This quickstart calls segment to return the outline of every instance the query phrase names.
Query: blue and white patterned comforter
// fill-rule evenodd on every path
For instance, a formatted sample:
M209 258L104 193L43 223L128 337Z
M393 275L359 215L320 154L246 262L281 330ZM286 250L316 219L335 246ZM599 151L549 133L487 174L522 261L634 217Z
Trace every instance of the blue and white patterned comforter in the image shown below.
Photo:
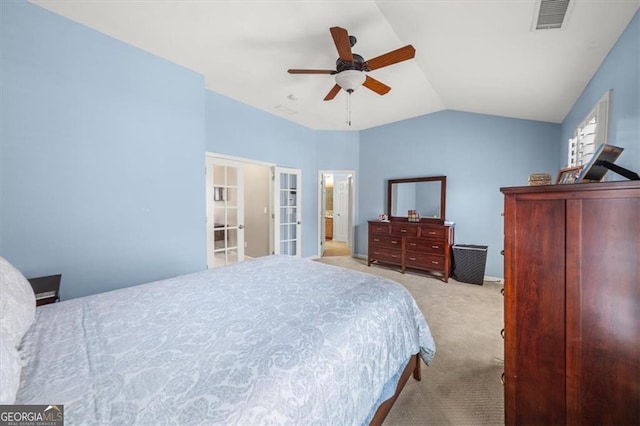
M17 404L64 404L66 424L305 424L357 425L366 422L387 381L405 366L409 355L420 352L424 362L430 363L436 349L426 321L408 291L397 283L375 276L287 256L269 256L225 267L40 307L35 322L23 340L22 350L26 357Z

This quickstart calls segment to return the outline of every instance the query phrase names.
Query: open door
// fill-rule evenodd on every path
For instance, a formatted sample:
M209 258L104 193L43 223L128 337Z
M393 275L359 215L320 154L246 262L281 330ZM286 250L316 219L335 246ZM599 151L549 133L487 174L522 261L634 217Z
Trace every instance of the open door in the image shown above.
M301 170L281 167L274 167L274 250L274 254L282 254L301 257Z
M244 260L244 201L243 168L242 163L216 157L206 156L206 171L207 251L207 267L209 268L236 263Z
M320 230L319 238L320 242L320 257L324 256L324 253L326 249L326 235L327 227L326 229L327 221L324 215L327 209L327 175L323 173L320 173L320 212L324 212L320 216L319 226Z
M339 245L344 243L351 256L354 252L354 241L356 206L355 200L356 196L355 171L351 170L319 170L318 181L318 256L324 256L328 245L331 252L335 252L336 248L340 252L345 249ZM333 228L328 237L327 233L326 224L327 217L332 217Z
M334 191L335 195L333 216L334 226L334 235L333 240L335 241L348 243L349 237L348 238L349 230L350 190L349 179L350 181L350 176L346 179L342 180L338 180L334 182Z

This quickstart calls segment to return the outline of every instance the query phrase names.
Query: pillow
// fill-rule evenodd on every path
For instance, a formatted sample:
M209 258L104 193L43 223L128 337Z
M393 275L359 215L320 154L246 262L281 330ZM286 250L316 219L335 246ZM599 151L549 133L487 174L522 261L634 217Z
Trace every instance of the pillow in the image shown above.
M15 403L17 391L20 384L20 378L22 366L19 354L11 338L5 332L0 332L0 405L10 405Z
M21 273L2 257L0 257L0 333L4 333L13 343L15 348L19 347L22 338L33 322L35 315L36 302L34 293L32 287L26 279Z

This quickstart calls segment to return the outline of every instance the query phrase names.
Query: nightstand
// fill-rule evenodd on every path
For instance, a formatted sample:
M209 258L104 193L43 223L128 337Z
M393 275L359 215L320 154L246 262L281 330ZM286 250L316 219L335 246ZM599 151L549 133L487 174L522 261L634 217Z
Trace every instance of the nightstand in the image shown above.
M34 291L36 299L36 306L45 305L59 301L59 292L61 277L61 273L56 275L54 275L32 278L28 279Z

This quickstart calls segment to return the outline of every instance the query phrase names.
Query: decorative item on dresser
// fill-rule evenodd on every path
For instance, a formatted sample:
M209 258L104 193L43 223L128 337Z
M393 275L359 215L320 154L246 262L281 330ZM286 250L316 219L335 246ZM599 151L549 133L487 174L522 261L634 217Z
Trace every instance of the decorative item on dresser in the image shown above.
M528 180L528 185L532 186L549 185L551 184L551 175L548 173L534 173L529 175Z
M572 185L500 188L505 197L504 247L505 287L505 361L505 424L640 425L640 323L638 315L640 311L640 181L626 181Z
M615 164L614 163L625 148L610 145L602 143L598 146L588 163L585 164L575 179L575 183L585 183L598 182L602 181L608 169L630 180L640 180L640 176L636 173L630 170Z
M451 271L451 247L454 242L454 226L445 223L446 189L446 176L428 177L394 179L388 180L387 203L387 214L389 222L375 220L369 221L368 238L368 266L373 262L399 266L404 274L406 268L421 270L437 274L444 282L448 282ZM412 212L411 220L406 216L400 216L401 212Z
M584 165L577 165L579 166L568 167L560 169L555 184L571 184L575 183L575 181L581 170Z

